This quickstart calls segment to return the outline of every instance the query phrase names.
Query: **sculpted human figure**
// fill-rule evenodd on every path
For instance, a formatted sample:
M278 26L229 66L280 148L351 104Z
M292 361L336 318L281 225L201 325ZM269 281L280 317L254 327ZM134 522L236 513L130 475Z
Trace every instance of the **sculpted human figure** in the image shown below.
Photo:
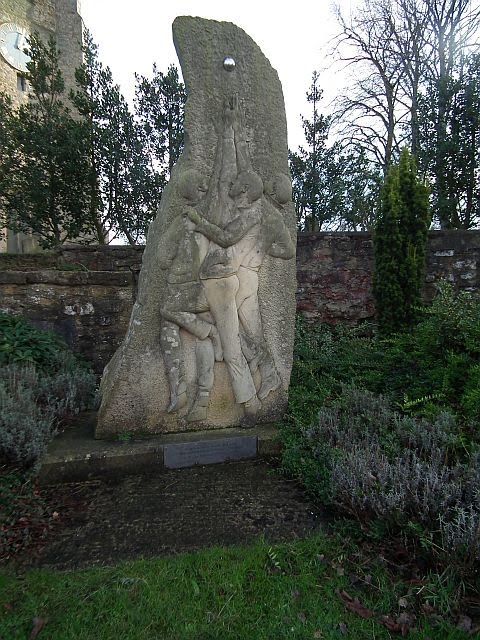
M200 270L200 278L203 284L206 298L221 340L224 360L230 375L235 401L243 406L247 424L253 419L261 406L249 366L243 353L240 337L240 326L236 300L236 296L240 287L238 271L243 256L256 238L256 232L251 230L261 221L261 196L263 192L263 184L259 176L253 171L237 172L237 158L234 137L234 122L236 115L236 106L232 104L225 107L223 131L219 140L219 152L216 159L220 164L218 175L216 206L222 210L209 212L211 216L226 220L224 232L234 238L238 236L245 240L245 247L234 246L235 239L227 243L218 244L212 239ZM202 218L195 209L189 209L188 214L191 219L200 221ZM204 232L198 225L197 230Z
M254 191L256 198L255 215L251 215L249 198L252 188L250 177L253 173L243 130L237 109L234 109L233 124L237 164L239 172L229 191L229 195L235 202L233 218L223 229L193 212L189 214L197 229L214 242L225 249L229 248L233 255L232 263L237 265L237 276L239 285L235 297L235 302L239 319L242 351L248 363L252 376L258 368L260 372L260 384L257 397L262 400L272 391L280 386L281 381L266 343L264 336L258 299L258 272L266 254L283 259L291 259L295 253L295 247L280 213L267 198L258 196L258 192ZM279 198L284 202L288 187L282 179ZM287 181L290 186L289 177L283 176Z
M187 392L183 348L180 335L180 327L191 333L196 339L196 373L197 391L193 405L187 416L187 420L194 421L206 419L209 396L214 380L214 362L222 359L222 351L218 332L209 313L209 308L199 276L199 269L208 248L208 243L204 237L194 231L194 224L184 215L178 215L171 223L161 241L158 252L160 267L166 270L166 293L165 302L161 310L161 328L160 339L170 390L170 402L168 412L181 410L187 403ZM179 193L190 206L195 206L202 200L207 190L205 179L196 170L189 170L184 172L180 178L178 189Z

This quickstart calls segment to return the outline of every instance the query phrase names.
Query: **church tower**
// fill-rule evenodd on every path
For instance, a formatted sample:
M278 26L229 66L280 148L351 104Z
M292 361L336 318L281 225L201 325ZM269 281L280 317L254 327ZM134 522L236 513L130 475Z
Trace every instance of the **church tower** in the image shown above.
M28 83L25 78L26 64L28 59L23 50L26 45L25 39L36 31L45 42L51 37L55 39L60 55L60 66L65 82L66 96L75 86L74 72L82 64L83 22L80 15L79 0L0 0L0 90L10 96L14 104L19 105L28 98ZM35 242L22 234L9 233L6 240L0 240L0 251L23 252L33 250Z

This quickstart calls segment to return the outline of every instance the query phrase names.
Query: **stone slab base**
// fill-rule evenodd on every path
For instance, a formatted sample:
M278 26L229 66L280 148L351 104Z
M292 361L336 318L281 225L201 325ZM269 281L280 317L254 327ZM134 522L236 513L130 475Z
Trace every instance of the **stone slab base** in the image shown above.
M178 468L260 457L266 457L278 455L281 449L274 425L262 425L249 429L231 428L173 434L166 434L140 439L130 439L128 432L123 434L115 441L101 441L93 439L97 413L89 412L76 417L51 444L43 461L39 476L39 482L43 484L89 480L105 477L113 478L136 473L158 472L165 468Z

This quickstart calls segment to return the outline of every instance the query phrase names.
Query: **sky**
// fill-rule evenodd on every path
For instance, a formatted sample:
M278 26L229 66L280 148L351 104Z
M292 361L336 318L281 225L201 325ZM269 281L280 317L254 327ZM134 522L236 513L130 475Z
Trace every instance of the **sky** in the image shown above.
M99 59L111 68L114 79L120 85L125 98L132 100L134 93L135 73L151 77L153 62L164 73L171 63L179 65L172 38L171 26L176 16L189 15L232 22L243 29L257 44L277 71L283 87L287 119L289 148L295 150L304 140L300 114L309 116L309 106L305 97L314 69L320 73L320 86L325 92L325 104L333 97L339 80L338 75L329 66L328 50L330 41L337 28L329 0L297 0L273 5L261 0L246 0L228 3L214 0L90 0L80 0L80 12L99 49ZM341 0L341 6L349 10L351 0Z

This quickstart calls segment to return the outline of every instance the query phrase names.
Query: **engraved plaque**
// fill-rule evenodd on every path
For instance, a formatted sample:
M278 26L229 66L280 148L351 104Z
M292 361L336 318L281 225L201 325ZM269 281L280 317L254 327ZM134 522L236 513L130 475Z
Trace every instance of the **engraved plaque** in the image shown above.
M197 465L210 464L255 457L257 453L257 436L239 436L234 437L188 442L164 445L164 466L167 468L179 468Z

